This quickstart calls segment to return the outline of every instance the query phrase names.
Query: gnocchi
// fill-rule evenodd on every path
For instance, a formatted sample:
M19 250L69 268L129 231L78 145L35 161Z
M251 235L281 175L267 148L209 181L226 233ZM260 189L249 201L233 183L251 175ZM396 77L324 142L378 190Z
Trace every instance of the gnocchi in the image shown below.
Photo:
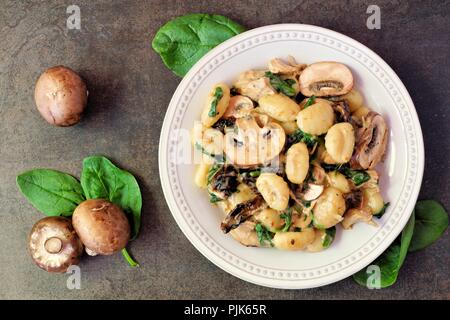
M325 147L327 152L333 160L337 163L344 163L349 162L353 153L355 142L355 135L353 127L350 123L346 122L342 122L334 125L329 129L325 137Z
M201 120L202 124L206 127L210 127L220 119L225 112L229 104L230 98L230 91L229 87L225 84L219 84L214 86L208 96L201 116Z
M273 240L273 245L277 248L283 250L301 250L314 241L315 233L313 228L307 228L299 232L279 232L275 233Z
M382 116L365 106L363 95L353 87L354 79L351 70L340 62L319 62L308 65L298 63L291 57L287 62L280 59L271 59L266 70L250 70L242 73L233 84L233 91L224 83L214 85L206 98L200 120L195 125L192 137L193 144L202 157L193 175L195 185L208 193L211 204L218 207L223 214L220 228L244 246L269 247L284 250L303 250L309 252L319 252L329 247L334 239L336 230L349 229L357 222L364 222L376 226L374 219L386 207L380 192L379 177L375 167L382 159L386 148L388 128ZM300 92L305 98L300 103L296 100Z
M264 199L271 208L282 211L286 209L288 205L289 197L289 188L287 184L282 177L279 176L274 173L262 173L256 181L256 186L258 190L261 194Z
M321 229L327 229L334 226L343 220L342 216L346 210L345 200L341 191L333 187L327 187L322 194L318 199L313 209L313 219L315 227Z
M295 120L300 110L300 108L296 102L286 96L279 94L273 94L269 95L266 95L260 98L258 102L261 111L273 118L279 121L286 122Z
M321 135L327 132L329 128L333 125L335 118L334 112L330 104L326 102L319 101L304 109L297 114L297 124L300 129L304 132L314 135Z
M302 183L305 179L308 173L309 167L309 152L306 145L302 141L291 146L288 150L286 154L286 165L285 169L288 180L294 183L298 184Z

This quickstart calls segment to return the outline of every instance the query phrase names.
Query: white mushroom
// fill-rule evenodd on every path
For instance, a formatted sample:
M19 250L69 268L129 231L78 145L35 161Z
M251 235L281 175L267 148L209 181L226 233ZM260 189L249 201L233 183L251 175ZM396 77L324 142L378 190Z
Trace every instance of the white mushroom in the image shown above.
M322 194L324 190L324 186L319 184L309 183L308 183L306 187L306 189L303 193L303 200L307 201L311 201L317 199Z
M250 221L246 221L242 223L237 227L229 232L234 239L242 244L246 246L251 246L255 247L260 246L260 245L255 229L255 222Z
M343 64L336 62L317 62L319 63L314 63L305 68L301 74L299 79L301 87L301 91L303 95L308 96L314 95L320 97L342 95L347 93L353 88L353 77L351 71Z
M372 220L372 215L370 211L366 209L361 209L353 208L351 209L350 209L345 213L344 218L341 223L344 229L350 229L354 223L361 221L364 222L374 226L378 225Z
M254 105L251 99L245 96L241 95L237 95L230 98L228 106L224 114L223 115L224 118L231 118L229 117L240 118L249 115L254 108Z
M267 163L278 155L284 146L286 137L283 128L278 124L274 122L270 122L260 127L253 116L247 116L236 120L236 132L228 132L225 136L225 145L224 152L230 160L232 164L239 166L249 166Z
M291 74L298 74L307 66L303 64L297 64L297 63L294 58L290 56L290 61L286 62L278 58L273 59L269 61L268 65L269 69L272 73Z
M263 95L272 94L276 93L275 89L270 85L270 80L266 77L264 71L257 71L251 70L240 74L238 79L234 84L234 86L241 95L247 96L253 100L258 101Z

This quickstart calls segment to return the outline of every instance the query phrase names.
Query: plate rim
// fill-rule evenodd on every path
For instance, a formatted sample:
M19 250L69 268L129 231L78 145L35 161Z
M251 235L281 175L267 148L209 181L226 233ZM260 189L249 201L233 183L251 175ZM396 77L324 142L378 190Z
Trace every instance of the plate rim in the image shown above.
M313 25L290 23L286 24L275 24L252 29L236 36L220 44L205 55L192 67L179 84L171 99L165 115L160 137L158 156L159 171L161 183L165 199L173 217L184 234L195 248L210 261L223 270L241 279L255 284L273 288L294 289L300 289L318 287L339 281L351 275L360 270L377 258L395 239L400 233L410 216L419 192L423 177L425 152L422 132L419 119L413 102L405 86L393 69L377 54L365 45L345 35L329 29ZM282 32L296 28L298 32L320 32L346 42L361 50L373 60L383 67L397 87L405 102L406 107L410 114L413 125L417 147L417 168L415 172L416 181L410 193L413 204L407 203L395 228L389 235L389 241L384 240L380 242L378 246L361 259L350 266L350 270L358 269L349 273L346 266L340 271L323 279L265 279L252 273L243 274L242 270L230 263L219 260L210 250L203 241L192 234L178 207L176 200L172 196L170 184L166 175L168 159L164 151L164 145L168 140L168 133L170 128L169 117L175 113L178 101L187 84L192 81L194 75L204 67L205 63L228 48L244 40L265 32ZM409 209L410 213L405 212Z

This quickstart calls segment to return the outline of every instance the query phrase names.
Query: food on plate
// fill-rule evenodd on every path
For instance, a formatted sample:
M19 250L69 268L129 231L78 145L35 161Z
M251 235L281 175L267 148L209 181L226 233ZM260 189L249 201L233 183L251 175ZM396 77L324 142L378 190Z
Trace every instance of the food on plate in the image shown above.
M34 96L37 108L44 119L52 125L65 127L73 125L79 122L85 109L87 103L88 93L86 85L82 78L70 68L63 66L56 66L48 69L40 76L36 83Z
M86 252L90 255L110 255L120 251L126 246L130 238L130 226L126 216L121 208L113 203L102 199L91 199L85 201L78 205L73 214L72 219L73 226L85 247Z
M201 161L194 176L195 185L207 191L211 203L218 206L224 213L221 229L245 246L270 247L285 250L304 250L310 252L318 252L330 247L336 234L336 225L348 230L358 221L376 226L373 217L381 216L387 206L383 199L379 185L379 175L375 168L382 160L387 147L388 127L382 116L365 106L362 94L354 88L354 78L349 68L342 63L329 61L307 65L298 63L291 56L288 61L277 58L270 60L266 70L248 70L240 74L231 86L223 83L214 85L205 101L200 123L194 126L193 142L196 150L202 152Z
M73 227L70 219L63 217L47 217L40 220L33 226L28 238L28 250L34 262L41 268L49 272L57 272L64 273L72 265L78 264L79 258L83 251L83 246Z

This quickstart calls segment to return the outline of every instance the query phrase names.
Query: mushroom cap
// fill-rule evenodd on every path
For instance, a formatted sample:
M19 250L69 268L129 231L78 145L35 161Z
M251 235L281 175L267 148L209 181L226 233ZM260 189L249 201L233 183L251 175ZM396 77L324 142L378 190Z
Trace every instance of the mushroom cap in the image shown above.
M224 152L233 164L237 166L251 166L266 163L276 157L281 151L284 146L286 137L284 130L280 125L274 122L269 122L265 124L259 124L253 116L247 116L236 120L237 132L228 132L225 136L225 145Z
M336 62L318 62L310 65L304 69L299 78L302 94L308 97L314 95L318 97L342 95L347 93L353 88L353 77L351 72L348 67L343 64Z
M56 66L46 70L39 78L36 83L34 96L37 108L45 120L51 124L58 126L70 126L79 122L87 103L88 93L86 85L82 78L70 68L63 66Z
M350 162L350 166L355 169L373 169L382 159L385 153L387 144L388 134L388 127L382 116L375 112L371 111L364 119L364 123L363 127L358 129L357 133L355 149L352 158Z
M224 114L223 115L224 118L234 117L235 118L240 118L249 115L254 108L254 106L253 101L249 98L245 96L241 95L237 95L230 98L228 106Z
M111 255L123 249L129 241L130 235L130 226L127 218L121 208L109 201L102 199L91 199L85 201L78 205L73 214L72 219L73 225L78 235L85 247L91 251L101 255Z
M74 229L69 218L54 216L44 218L35 223L28 237L28 250L34 262L41 268L49 272L58 272L65 273L69 266L79 263L79 257L83 250L83 246Z

